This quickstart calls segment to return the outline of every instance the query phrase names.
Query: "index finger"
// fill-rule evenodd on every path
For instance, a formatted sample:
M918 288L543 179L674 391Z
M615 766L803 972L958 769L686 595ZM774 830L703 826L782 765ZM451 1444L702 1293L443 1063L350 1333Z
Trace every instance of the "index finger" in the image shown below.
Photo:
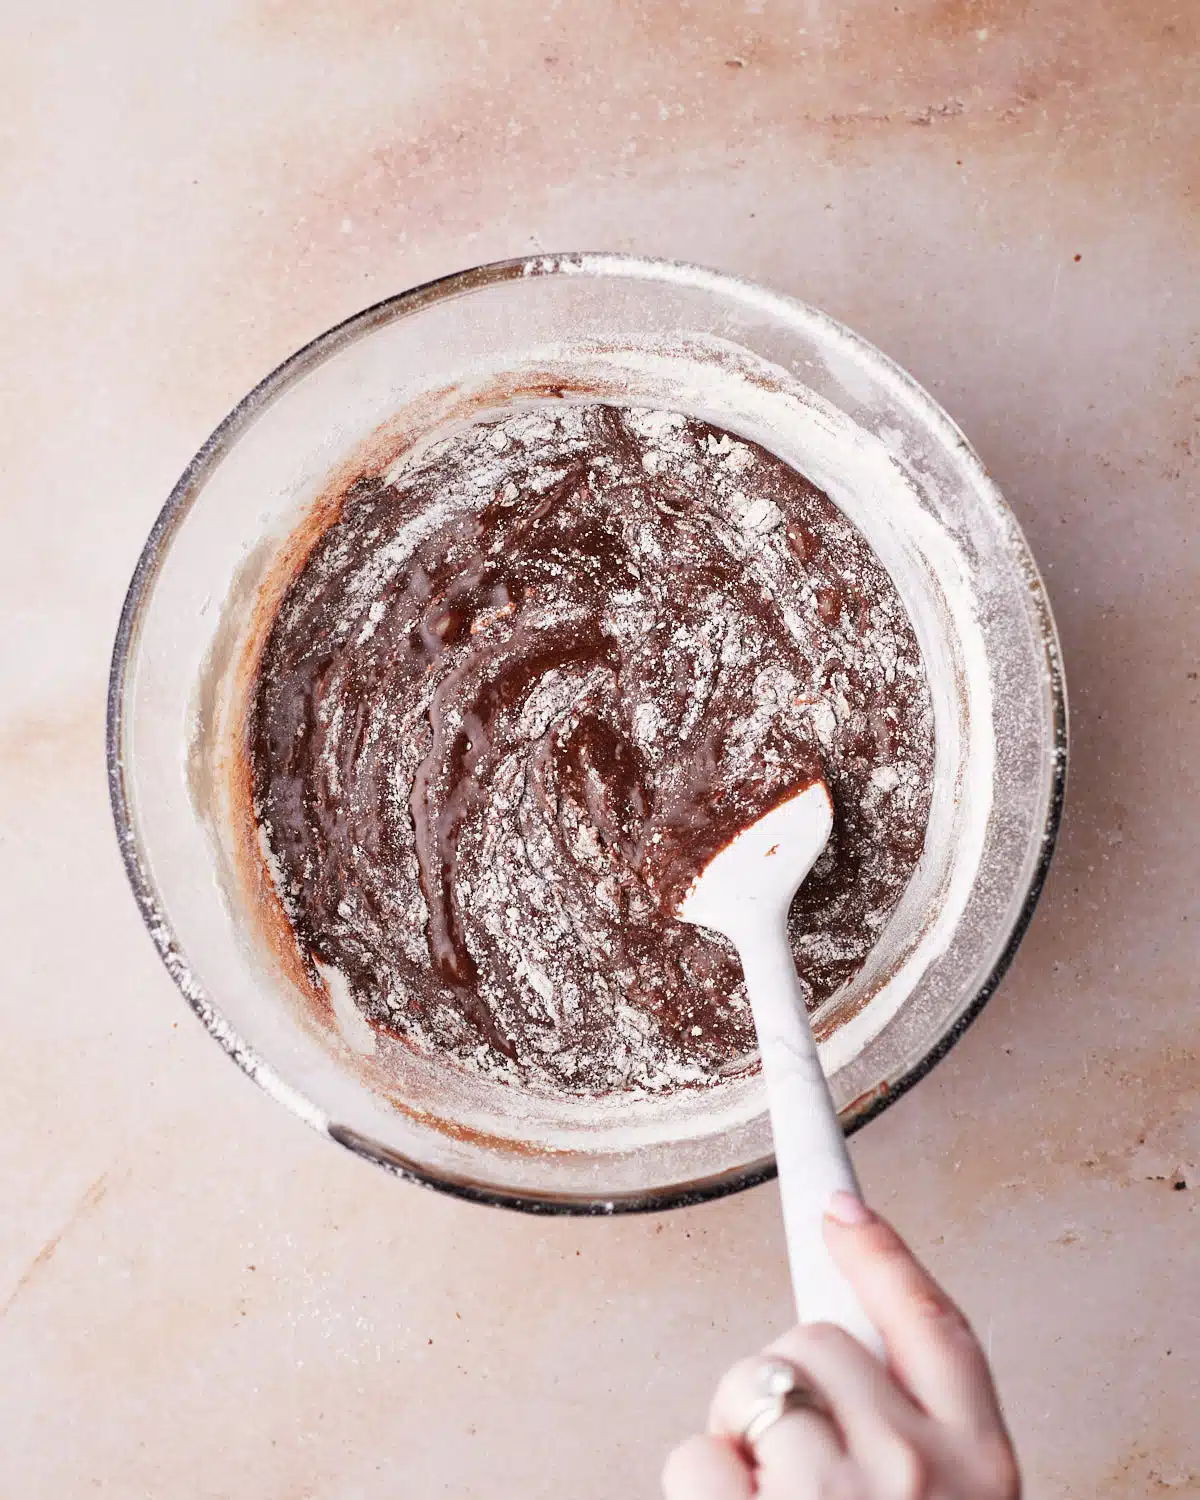
M938 1421L979 1432L1004 1432L1003 1420L987 1360L964 1315L920 1263L892 1227L848 1194L837 1194L825 1218L825 1234L832 1256L856 1291L867 1314L882 1335L892 1369L923 1408Z

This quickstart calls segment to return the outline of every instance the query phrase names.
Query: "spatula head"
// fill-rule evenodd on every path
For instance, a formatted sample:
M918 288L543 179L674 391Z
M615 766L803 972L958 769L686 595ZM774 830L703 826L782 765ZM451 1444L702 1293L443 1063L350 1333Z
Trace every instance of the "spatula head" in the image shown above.
M829 839L833 824L833 806L826 782L817 781L779 803L744 830L714 856L692 884L677 910L681 920L718 931L737 943L740 937L765 923L782 922L796 890L809 873Z

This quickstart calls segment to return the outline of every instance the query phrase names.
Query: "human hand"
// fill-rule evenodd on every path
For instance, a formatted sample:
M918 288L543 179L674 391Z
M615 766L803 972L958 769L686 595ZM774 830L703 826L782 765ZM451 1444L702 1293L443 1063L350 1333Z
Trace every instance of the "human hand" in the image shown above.
M729 1371L719 1384L710 1412L708 1434L690 1438L670 1455L662 1478L666 1500L946 1500L1020 1500L1020 1477L985 1355L965 1319L892 1228L848 1193L833 1199L824 1226L829 1249L885 1341L887 1368L848 1334L829 1324L802 1325Z

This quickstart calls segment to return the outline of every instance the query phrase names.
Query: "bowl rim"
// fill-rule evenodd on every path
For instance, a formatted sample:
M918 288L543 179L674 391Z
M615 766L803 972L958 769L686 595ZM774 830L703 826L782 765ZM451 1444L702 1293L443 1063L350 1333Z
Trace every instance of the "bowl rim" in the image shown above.
M976 992L932 1046L897 1079L852 1102L841 1114L847 1135L861 1129L928 1074L954 1047L997 989L1029 927L1048 874L1062 820L1068 763L1068 705L1059 637L1043 579L1020 526L972 445L936 400L911 375L856 332L798 298L769 290L746 278L691 263L619 253L574 251L509 258L454 272L384 298L331 326L284 359L233 407L190 460L152 525L126 592L115 636L107 691L106 762L111 808L125 871L145 926L168 972L203 1025L241 1069L278 1103L340 1146L402 1178L464 1200L542 1215L607 1215L660 1211L712 1201L769 1181L778 1174L772 1156L685 1185L605 1197L486 1187L429 1169L328 1118L237 1033L199 983L177 941L142 852L125 775L123 745L128 674L145 608L172 537L203 490L204 480L261 410L330 355L377 329L438 302L523 277L563 274L665 281L754 297L837 337L901 387L935 426L952 436L961 458L989 488L1010 526L1012 544L1027 582L1049 691L1053 739L1051 777L1041 841L1028 886L995 962Z

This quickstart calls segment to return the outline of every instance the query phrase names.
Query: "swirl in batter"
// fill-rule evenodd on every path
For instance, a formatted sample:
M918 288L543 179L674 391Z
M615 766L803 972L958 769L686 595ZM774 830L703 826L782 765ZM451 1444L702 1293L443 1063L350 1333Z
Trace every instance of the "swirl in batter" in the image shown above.
M819 490L764 449L677 413L554 403L464 428L354 485L289 588L268 635L255 686L249 729L254 801L276 889L315 985L336 969L369 1024L526 1087L591 1094L702 1084L752 1064L755 1038L736 957L723 939L675 921L672 905L709 856L778 799L824 773L837 807L833 840L791 910L792 945L815 1006L857 973L913 871L923 846L933 751L930 703L917 643L893 585L861 536Z

